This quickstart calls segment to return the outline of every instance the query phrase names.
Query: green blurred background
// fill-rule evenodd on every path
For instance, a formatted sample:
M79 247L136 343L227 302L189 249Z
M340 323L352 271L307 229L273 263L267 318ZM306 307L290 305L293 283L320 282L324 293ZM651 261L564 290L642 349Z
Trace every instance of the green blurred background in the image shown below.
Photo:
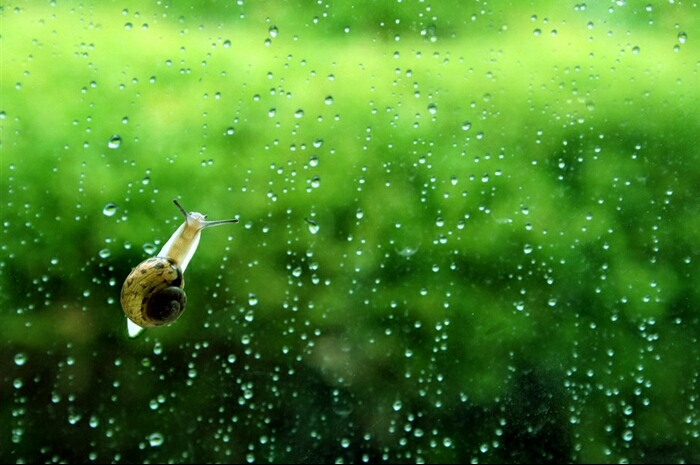
M700 461L699 279L700 93L700 11L692 2L444 1L243 1L3 2L1 9L0 322L0 462L641 462ZM213 219L240 217L240 224L207 230L186 274L188 309L175 324L128 339L118 297L123 280L134 266L157 251L182 221L172 199Z

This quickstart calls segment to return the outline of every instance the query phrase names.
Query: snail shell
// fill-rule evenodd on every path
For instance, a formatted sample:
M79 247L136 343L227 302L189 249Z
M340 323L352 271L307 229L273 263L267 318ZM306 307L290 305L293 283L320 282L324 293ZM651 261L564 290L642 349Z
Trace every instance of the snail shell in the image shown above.
M166 258L158 257L153 257L144 261L135 268L126 279L121 293L121 304L128 318L137 325L146 328L156 327L169 324L177 319L185 309L187 299L184 290L184 275L181 268Z
M184 272L195 252L199 242L201 230L208 227L239 222L235 219L214 221L206 221L206 216L196 212L187 213L175 199L175 204L185 216L185 221L165 244L157 256L147 259L134 268L125 280L121 293L121 306L130 321L142 328L154 328L172 323L183 313L187 300L184 290Z

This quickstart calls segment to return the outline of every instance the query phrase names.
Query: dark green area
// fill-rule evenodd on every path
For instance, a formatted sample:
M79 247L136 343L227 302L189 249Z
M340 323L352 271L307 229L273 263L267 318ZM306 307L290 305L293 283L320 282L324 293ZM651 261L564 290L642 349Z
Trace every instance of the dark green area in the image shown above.
M700 53L693 32L699 29L697 7L666 3L591 5L562 2L403 2L204 2L195 8L181 3L7 5L3 7L0 196L2 239L0 261L0 461L197 462L642 462L699 461L698 368L700 224L698 142ZM240 224L208 229L185 275L188 308L175 324L128 340L118 291L132 268L158 250L183 220L171 199L214 220L239 216Z

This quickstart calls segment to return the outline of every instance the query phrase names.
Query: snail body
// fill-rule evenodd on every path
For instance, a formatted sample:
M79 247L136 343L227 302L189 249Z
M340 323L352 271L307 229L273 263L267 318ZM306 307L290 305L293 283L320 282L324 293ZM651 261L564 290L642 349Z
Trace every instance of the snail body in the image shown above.
M121 293L121 306L130 321L142 328L154 328L172 323L183 313L187 300L184 291L184 273L198 246L202 230L208 227L231 223L238 223L237 219L206 221L206 216L196 212L187 213L177 200L173 201L185 217L185 221L174 233L156 256L145 260L132 270L124 282Z

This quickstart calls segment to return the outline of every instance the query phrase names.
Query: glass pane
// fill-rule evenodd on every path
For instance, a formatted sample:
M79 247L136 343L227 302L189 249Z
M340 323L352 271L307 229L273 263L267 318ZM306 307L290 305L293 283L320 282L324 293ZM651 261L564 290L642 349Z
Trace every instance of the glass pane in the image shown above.
M700 85L699 12L695 2L439 1L139 2L5 2L1 8L0 203L0 345L0 462L662 462L699 460L698 372L700 207L697 201ZM163 287L186 284L186 310L170 324L130 337L120 297L125 280L134 294L133 321L170 321L182 307L140 306ZM240 220L201 232L201 243L182 274L198 232L168 243L185 219L172 200L213 220Z

